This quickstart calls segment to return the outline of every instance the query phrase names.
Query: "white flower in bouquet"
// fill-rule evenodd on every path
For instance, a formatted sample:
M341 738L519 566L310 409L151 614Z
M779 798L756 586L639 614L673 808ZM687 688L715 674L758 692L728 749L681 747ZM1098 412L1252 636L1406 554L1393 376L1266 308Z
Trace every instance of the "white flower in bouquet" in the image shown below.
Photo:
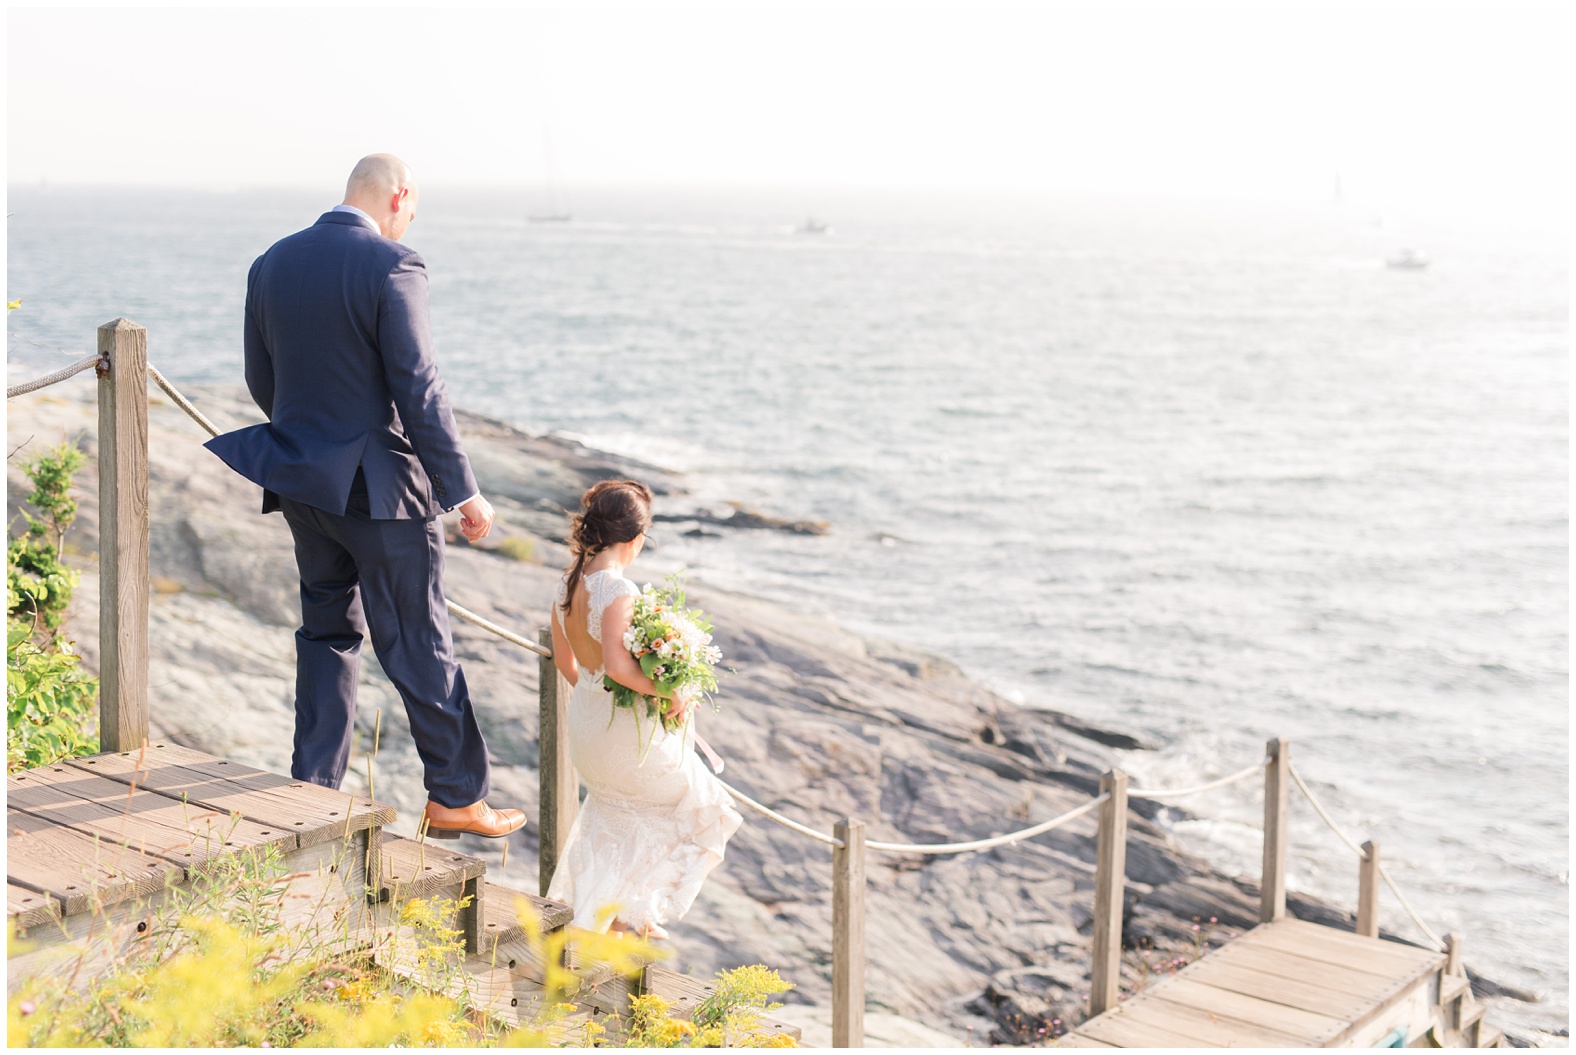
M695 705L708 700L717 687L716 667L723 655L712 642L712 625L699 609L686 609L680 573L674 573L661 591L648 583L635 599L630 625L621 642L661 692L684 704ZM659 721L668 732L677 732L686 722L665 716L670 704L664 699L646 696L605 676L604 685L612 695L615 706L633 710L639 727L643 716Z

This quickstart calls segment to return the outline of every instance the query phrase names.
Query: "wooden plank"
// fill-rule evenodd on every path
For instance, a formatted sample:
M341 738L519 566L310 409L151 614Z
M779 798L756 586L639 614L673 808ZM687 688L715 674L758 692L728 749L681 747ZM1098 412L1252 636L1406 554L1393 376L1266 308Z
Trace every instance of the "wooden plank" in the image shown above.
M572 689L559 672L551 656L539 656L539 893L545 898L562 852L579 810L579 780L570 754L567 719L567 708ZM552 641L550 628L542 628L538 635L539 643L551 653Z
M1214 954L1184 969L1184 973L1189 980L1342 1020L1349 1023L1357 1020L1369 1005L1369 1001L1304 981L1266 974L1237 965L1220 962Z
M1240 967L1283 978L1300 980L1368 1001L1381 999L1405 980L1394 976L1369 974L1338 964L1315 961L1276 949L1231 943L1211 954L1210 958L1213 962Z
M270 847L294 849L296 841L293 831L266 828L255 822L148 792L62 765L45 767L7 777L8 805L101 840L169 860L187 869L187 874L227 854Z
M645 970L643 988L645 992L662 996L670 1002L669 1017L691 1019L697 1006L715 991L715 983L707 982L651 964ZM762 1029L770 1033L790 1036L797 1041L803 1038L799 1027L762 1015L760 1021Z
M866 895L865 822L849 818L834 824L834 835L842 844L833 848L832 1025L834 1047L862 1047L865 1035L865 899Z
M20 932L38 924L58 921L62 915L61 902L50 895L8 882L8 918Z
M124 783L133 783L152 791L225 812L236 812L269 828L279 827L294 831L299 847L345 838L353 832L390 823L396 815L392 806L273 774L231 760L219 759L166 742L155 742L144 752L125 752L72 760L66 764Z
M146 329L121 317L98 327L98 351L109 358L109 368L100 372L98 392L100 611L100 743L108 751L137 749L148 737L149 516Z
M490 882L485 884L485 923L491 937L506 939L526 936L520 921L520 913L531 912L539 922L539 930L545 934L568 924L573 919L573 908L565 903L540 897L499 884Z
M1267 922L1284 917L1286 912L1286 868L1289 831L1289 741L1278 738L1267 741L1266 752L1270 759L1265 771L1264 812L1260 921Z
M65 915L59 924L37 928L29 937L30 950L13 953L8 961L8 991L14 992L24 979L37 978L76 988L89 986L107 973L152 961L160 954L171 930L190 909L192 885L175 883L142 897L127 898L102 909ZM365 844L368 833L360 832L347 843L326 843L287 854L277 893L279 911L277 936L285 943L281 953L288 960L307 953L333 956L366 945L371 921L366 902ZM77 833L61 829L64 835L81 838Z
M1115 1046L1075 1032L1071 1032L1055 1039L1053 1043L1054 1047L1111 1048Z
M1258 1023L1278 1031L1304 1037L1308 1046L1322 1046L1345 1030L1350 1023L1342 1019L1296 1008L1195 981L1184 972L1145 992L1146 999L1176 1003L1205 1012L1249 1022Z
M486 865L482 859L435 847L430 843L389 837L382 842L382 899L400 901L437 895L460 896L459 888L468 880L475 880L485 875Z
M1102 775L1098 790L1109 799L1100 805L1099 817L1092 943L1091 987L1089 1001L1089 1014L1095 1016L1116 1005L1120 995L1121 939L1124 904L1125 864L1127 833L1127 775L1116 769Z
M1214 1047L1313 1047L1308 1038L1296 1033L1281 1031L1266 1025L1217 1014L1180 1003L1157 1000L1143 994L1130 998L1123 1007L1129 1020L1186 1036L1203 1045Z
M1117 1047L1154 1048L1191 1048L1209 1046L1180 1033L1145 1022L1136 1021L1129 1015L1127 1006L1123 1004L1082 1024L1078 1031L1083 1035Z
M469 955L437 979L431 978L432 972L418 961L412 941L402 940L394 943L382 942L373 957L376 961L396 974L426 988L435 980L441 992L509 1026L541 1028L571 1047L583 1038L582 1025L587 1020L600 1020L598 1009L578 1000L573 1001L577 1010L561 1017L555 1016L544 1027L534 1021L542 1009L545 993L540 983L492 964L486 956ZM608 1021L609 1034L614 1023Z
M178 865L122 847L105 844L76 831L59 827L38 816L7 808L7 876L10 883L51 895L61 902L65 916L89 911L95 904L108 905L161 890L168 883L181 881L184 872Z
M581 965L576 943L571 942L563 949L563 965L569 968L577 980L578 988L573 996L573 1001L606 1013L623 1013L627 1011L629 998L635 992L635 981L618 974L608 963L596 962ZM516 975L538 983L545 982L546 970L543 945L530 943L523 929L517 928L493 938L492 932L485 930L481 954L496 966L505 967ZM569 927L571 935L579 928Z
M1342 965L1359 971L1391 977L1414 976L1438 969L1443 954L1390 942L1385 942L1298 921L1282 920L1270 925L1263 925L1240 938L1234 944L1275 949L1318 961ZM1300 924L1297 928L1287 927L1293 922Z

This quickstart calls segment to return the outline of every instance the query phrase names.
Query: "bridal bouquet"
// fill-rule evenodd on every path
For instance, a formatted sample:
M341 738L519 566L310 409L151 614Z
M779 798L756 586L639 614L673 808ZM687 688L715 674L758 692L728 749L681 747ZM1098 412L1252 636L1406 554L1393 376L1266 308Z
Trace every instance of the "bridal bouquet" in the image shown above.
M663 692L698 705L717 689L716 665L721 659L721 650L710 643L712 626L700 610L686 608L680 573L673 574L661 590L648 583L634 601L631 624L621 641L646 674ZM615 706L633 710L638 728L643 717L659 721L667 732L677 732L683 723L663 715L670 705L669 700L646 696L605 676L602 684L611 694Z

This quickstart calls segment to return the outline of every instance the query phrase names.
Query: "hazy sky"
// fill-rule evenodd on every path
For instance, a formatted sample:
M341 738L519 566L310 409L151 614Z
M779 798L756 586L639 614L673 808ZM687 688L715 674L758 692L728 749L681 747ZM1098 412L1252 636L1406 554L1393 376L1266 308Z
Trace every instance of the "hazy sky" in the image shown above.
M724 6L578 4L572 7L315 9L311 8L11 9L8 15L9 182L339 186L354 158L376 149L401 153L429 184L542 184L546 125L562 182L894 186L1312 197L1329 196L1337 170L1354 200L1563 202L1569 177L1570 31L1566 6L1447 8L1437 3L1165 5L1043 3L1031 6L874 4L771 5L734 2Z

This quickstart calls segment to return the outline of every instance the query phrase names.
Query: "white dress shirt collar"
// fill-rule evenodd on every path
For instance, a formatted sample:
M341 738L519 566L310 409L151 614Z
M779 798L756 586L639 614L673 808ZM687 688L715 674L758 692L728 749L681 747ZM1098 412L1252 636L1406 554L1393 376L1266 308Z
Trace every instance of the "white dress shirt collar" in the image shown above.
M343 203L334 206L330 211L347 213L356 216L375 231L381 234L381 230L376 222L369 214L355 206Z

